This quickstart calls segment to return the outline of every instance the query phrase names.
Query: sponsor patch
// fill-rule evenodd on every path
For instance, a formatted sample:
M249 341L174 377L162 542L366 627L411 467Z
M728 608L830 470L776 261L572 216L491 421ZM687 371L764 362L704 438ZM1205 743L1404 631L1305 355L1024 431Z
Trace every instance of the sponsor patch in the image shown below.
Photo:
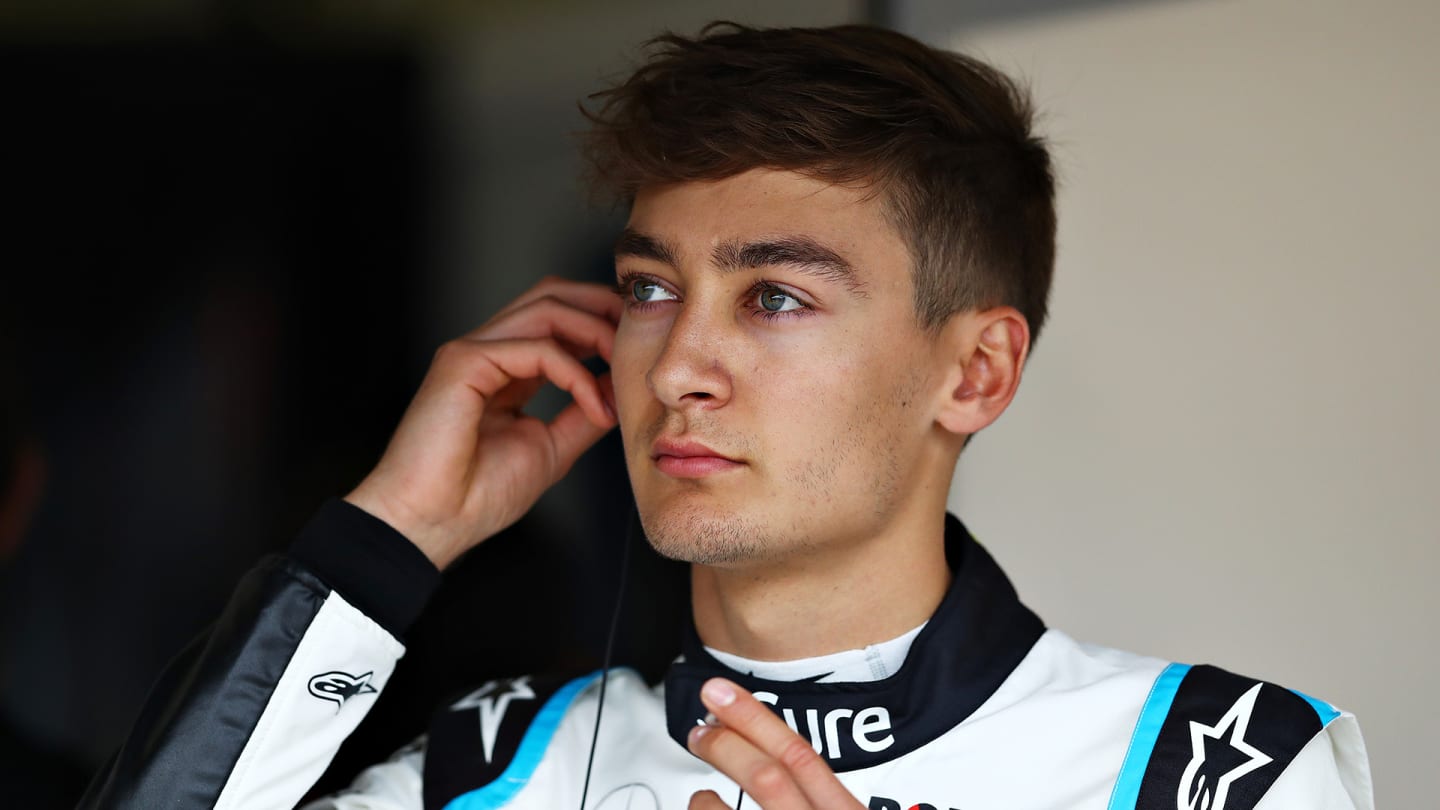
M432 716L423 779L424 804L425 808L441 808L454 798L492 783L500 777L515 758L526 732L548 700L572 679L523 676L489 681L448 701Z
M366 672L360 675L354 675L340 671L331 671L313 676L309 681L308 690L311 695L322 700L335 703L337 713L349 699L360 695L377 693L377 691L369 682L374 672Z
M1181 682L1154 745L1139 788L1136 810L1252 810L1298 752L1323 728L1318 712L1306 699L1285 688L1238 675L1210 666L1192 667Z

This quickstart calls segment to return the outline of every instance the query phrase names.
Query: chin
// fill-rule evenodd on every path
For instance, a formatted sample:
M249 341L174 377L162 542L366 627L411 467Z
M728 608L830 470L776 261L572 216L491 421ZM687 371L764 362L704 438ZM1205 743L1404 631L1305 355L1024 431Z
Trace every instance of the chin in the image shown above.
M710 566L731 566L762 561L774 554L777 547L773 537L774 527L752 516L717 510L696 504L684 504L658 508L640 508L641 522L650 545L662 556L680 561Z

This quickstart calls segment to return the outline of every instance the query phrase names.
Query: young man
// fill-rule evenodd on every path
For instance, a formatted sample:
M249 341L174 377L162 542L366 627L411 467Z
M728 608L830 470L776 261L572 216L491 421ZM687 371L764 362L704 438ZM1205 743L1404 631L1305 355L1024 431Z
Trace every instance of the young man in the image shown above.
M83 806L290 807L303 795L382 688L402 651L398 638L423 604L440 568L519 518L592 442L618 423L644 533L661 553L691 562L694 630L664 683L652 689L626 671L595 675L564 682L529 676L485 685L437 713L427 737L359 776L352 791L314 805L333 808L726 808L1179 808L1371 808L1364 750L1353 717L1298 693L1209 667L1187 667L1077 644L1026 610L992 559L944 509L952 473L963 444L1008 407L1043 319L1053 260L1053 180L1023 94L990 67L874 28L762 31L719 25L693 40L670 36L628 81L602 95L588 148L599 181L631 204L616 250L617 289L546 280L476 331L442 348L377 469L342 503L327 504L285 557L266 562L243 583L214 633L163 680L132 737ZM572 393L576 402L547 425L519 410L545 379ZM578 359L596 353L611 363L610 377L595 378Z

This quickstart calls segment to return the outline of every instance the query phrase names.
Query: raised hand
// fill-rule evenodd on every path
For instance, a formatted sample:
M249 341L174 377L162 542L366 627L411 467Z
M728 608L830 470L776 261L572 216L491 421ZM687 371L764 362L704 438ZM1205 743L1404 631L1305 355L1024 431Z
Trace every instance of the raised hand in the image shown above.
M441 347L378 465L345 499L380 518L405 535L440 568L520 518L547 488L563 477L577 458L616 423L608 375L594 376L580 361L595 354L609 361L622 304L609 286L547 278L510 304L482 327ZM549 423L523 414L521 409L547 380L571 394L574 401Z
M729 680L714 677L702 687L701 700L718 722L693 728L688 739L689 750L738 783L747 795L746 807L752 799L762 810L864 810L864 806L842 785L834 773L809 744L752 695ZM690 797L689 810L728 810L729 806L714 791L701 791Z

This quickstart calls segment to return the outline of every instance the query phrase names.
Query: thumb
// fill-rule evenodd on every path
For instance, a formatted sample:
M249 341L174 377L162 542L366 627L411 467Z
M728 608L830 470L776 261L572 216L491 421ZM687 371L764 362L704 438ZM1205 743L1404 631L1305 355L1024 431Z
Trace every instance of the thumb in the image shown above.
M711 790L704 790L693 794L688 806L689 810L730 810L729 806L725 804L718 794Z
M592 446L614 426L614 422L598 425L591 421L578 403L570 403L547 427L554 451L556 467L553 474L556 480L565 475L580 455Z

